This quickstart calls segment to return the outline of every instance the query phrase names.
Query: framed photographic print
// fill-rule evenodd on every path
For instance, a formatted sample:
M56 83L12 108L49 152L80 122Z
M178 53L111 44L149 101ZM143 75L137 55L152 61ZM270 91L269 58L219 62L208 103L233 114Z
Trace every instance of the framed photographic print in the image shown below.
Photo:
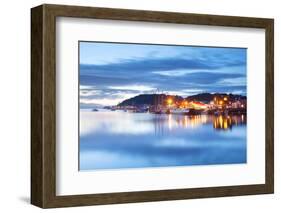
M42 208L170 200L273 193L274 189L274 66L273 19L208 15L86 7L56 5L42 5L31 9L31 115L31 203Z

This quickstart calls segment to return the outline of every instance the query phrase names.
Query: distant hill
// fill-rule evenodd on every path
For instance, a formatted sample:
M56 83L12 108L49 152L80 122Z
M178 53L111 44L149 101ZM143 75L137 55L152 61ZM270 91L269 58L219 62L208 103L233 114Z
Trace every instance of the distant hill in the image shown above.
M172 97L174 101L178 100L182 100L184 99L180 96L175 96L163 94L143 94L136 96L132 98L124 100L124 101L118 104L118 106L132 106L149 105L155 105L156 103L160 104L164 102L168 97Z
M214 95L210 93L202 93L194 95L193 95L186 98L187 101L198 101L208 103L212 100L214 99Z
M156 103L160 104L166 101L168 97L172 97L174 101L180 101L185 99L183 98L184 97L162 94L142 94L132 98L124 100L124 101L118 104L118 106L131 106L150 105L155 105ZM185 97L186 100L191 101L198 101L206 103L208 103L212 100L213 100L215 96L219 97L222 96L229 95L230 101L232 101L240 99L246 99L246 96L230 94L222 93L217 93L213 94L209 93L201 93L199 94L193 95L186 98Z
M230 94L222 93L213 93L215 94L207 93L202 93L194 95L193 95L186 98L186 100L191 101L198 101L206 103L208 103L213 100L215 96L218 97L222 97L228 95L231 102L232 101L233 101L241 99L246 99L246 96Z

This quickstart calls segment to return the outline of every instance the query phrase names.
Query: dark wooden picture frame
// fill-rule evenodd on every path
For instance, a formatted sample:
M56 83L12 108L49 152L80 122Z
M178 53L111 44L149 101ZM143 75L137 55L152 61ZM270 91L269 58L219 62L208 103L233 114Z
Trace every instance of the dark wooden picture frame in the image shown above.
M31 204L44 208L91 205L124 203L171 200L225 196L230 196L260 194L274 193L274 30L274 19L239 17L162 12L119 9L99 8L56 5L42 5L31 9ZM56 196L56 39L56 17L65 17L88 18L118 20L186 24L239 27L256 28L260 28L265 29L266 38L266 59L265 57L266 65L266 121L265 119L266 132L265 141L266 145L265 154L266 158L265 173L265 184L200 188L131 192L78 195L60 196Z

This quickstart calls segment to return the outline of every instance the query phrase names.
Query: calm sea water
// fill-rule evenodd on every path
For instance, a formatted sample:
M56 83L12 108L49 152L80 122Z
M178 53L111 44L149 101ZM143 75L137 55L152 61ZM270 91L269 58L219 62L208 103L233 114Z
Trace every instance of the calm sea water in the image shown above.
M80 170L112 169L131 168L157 167L178 166L204 165L219 164L231 164L246 163L246 119L245 115L228 117L220 116L209 116L205 115L197 116L169 115L158 115L147 113L132 113L117 111L103 111L95 112L80 110Z

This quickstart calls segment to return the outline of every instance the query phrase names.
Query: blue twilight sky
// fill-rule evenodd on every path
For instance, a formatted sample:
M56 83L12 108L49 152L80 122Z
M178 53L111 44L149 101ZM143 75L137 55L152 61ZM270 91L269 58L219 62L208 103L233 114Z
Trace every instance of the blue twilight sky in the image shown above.
M89 42L79 42L80 54L80 106L83 107L99 105L115 105L124 100L135 96L141 93L153 93L158 90L170 94L176 94L184 97L195 94L205 92L221 92L246 95L246 54L247 50L244 48L222 48L191 46L159 45L134 44L116 43Z

